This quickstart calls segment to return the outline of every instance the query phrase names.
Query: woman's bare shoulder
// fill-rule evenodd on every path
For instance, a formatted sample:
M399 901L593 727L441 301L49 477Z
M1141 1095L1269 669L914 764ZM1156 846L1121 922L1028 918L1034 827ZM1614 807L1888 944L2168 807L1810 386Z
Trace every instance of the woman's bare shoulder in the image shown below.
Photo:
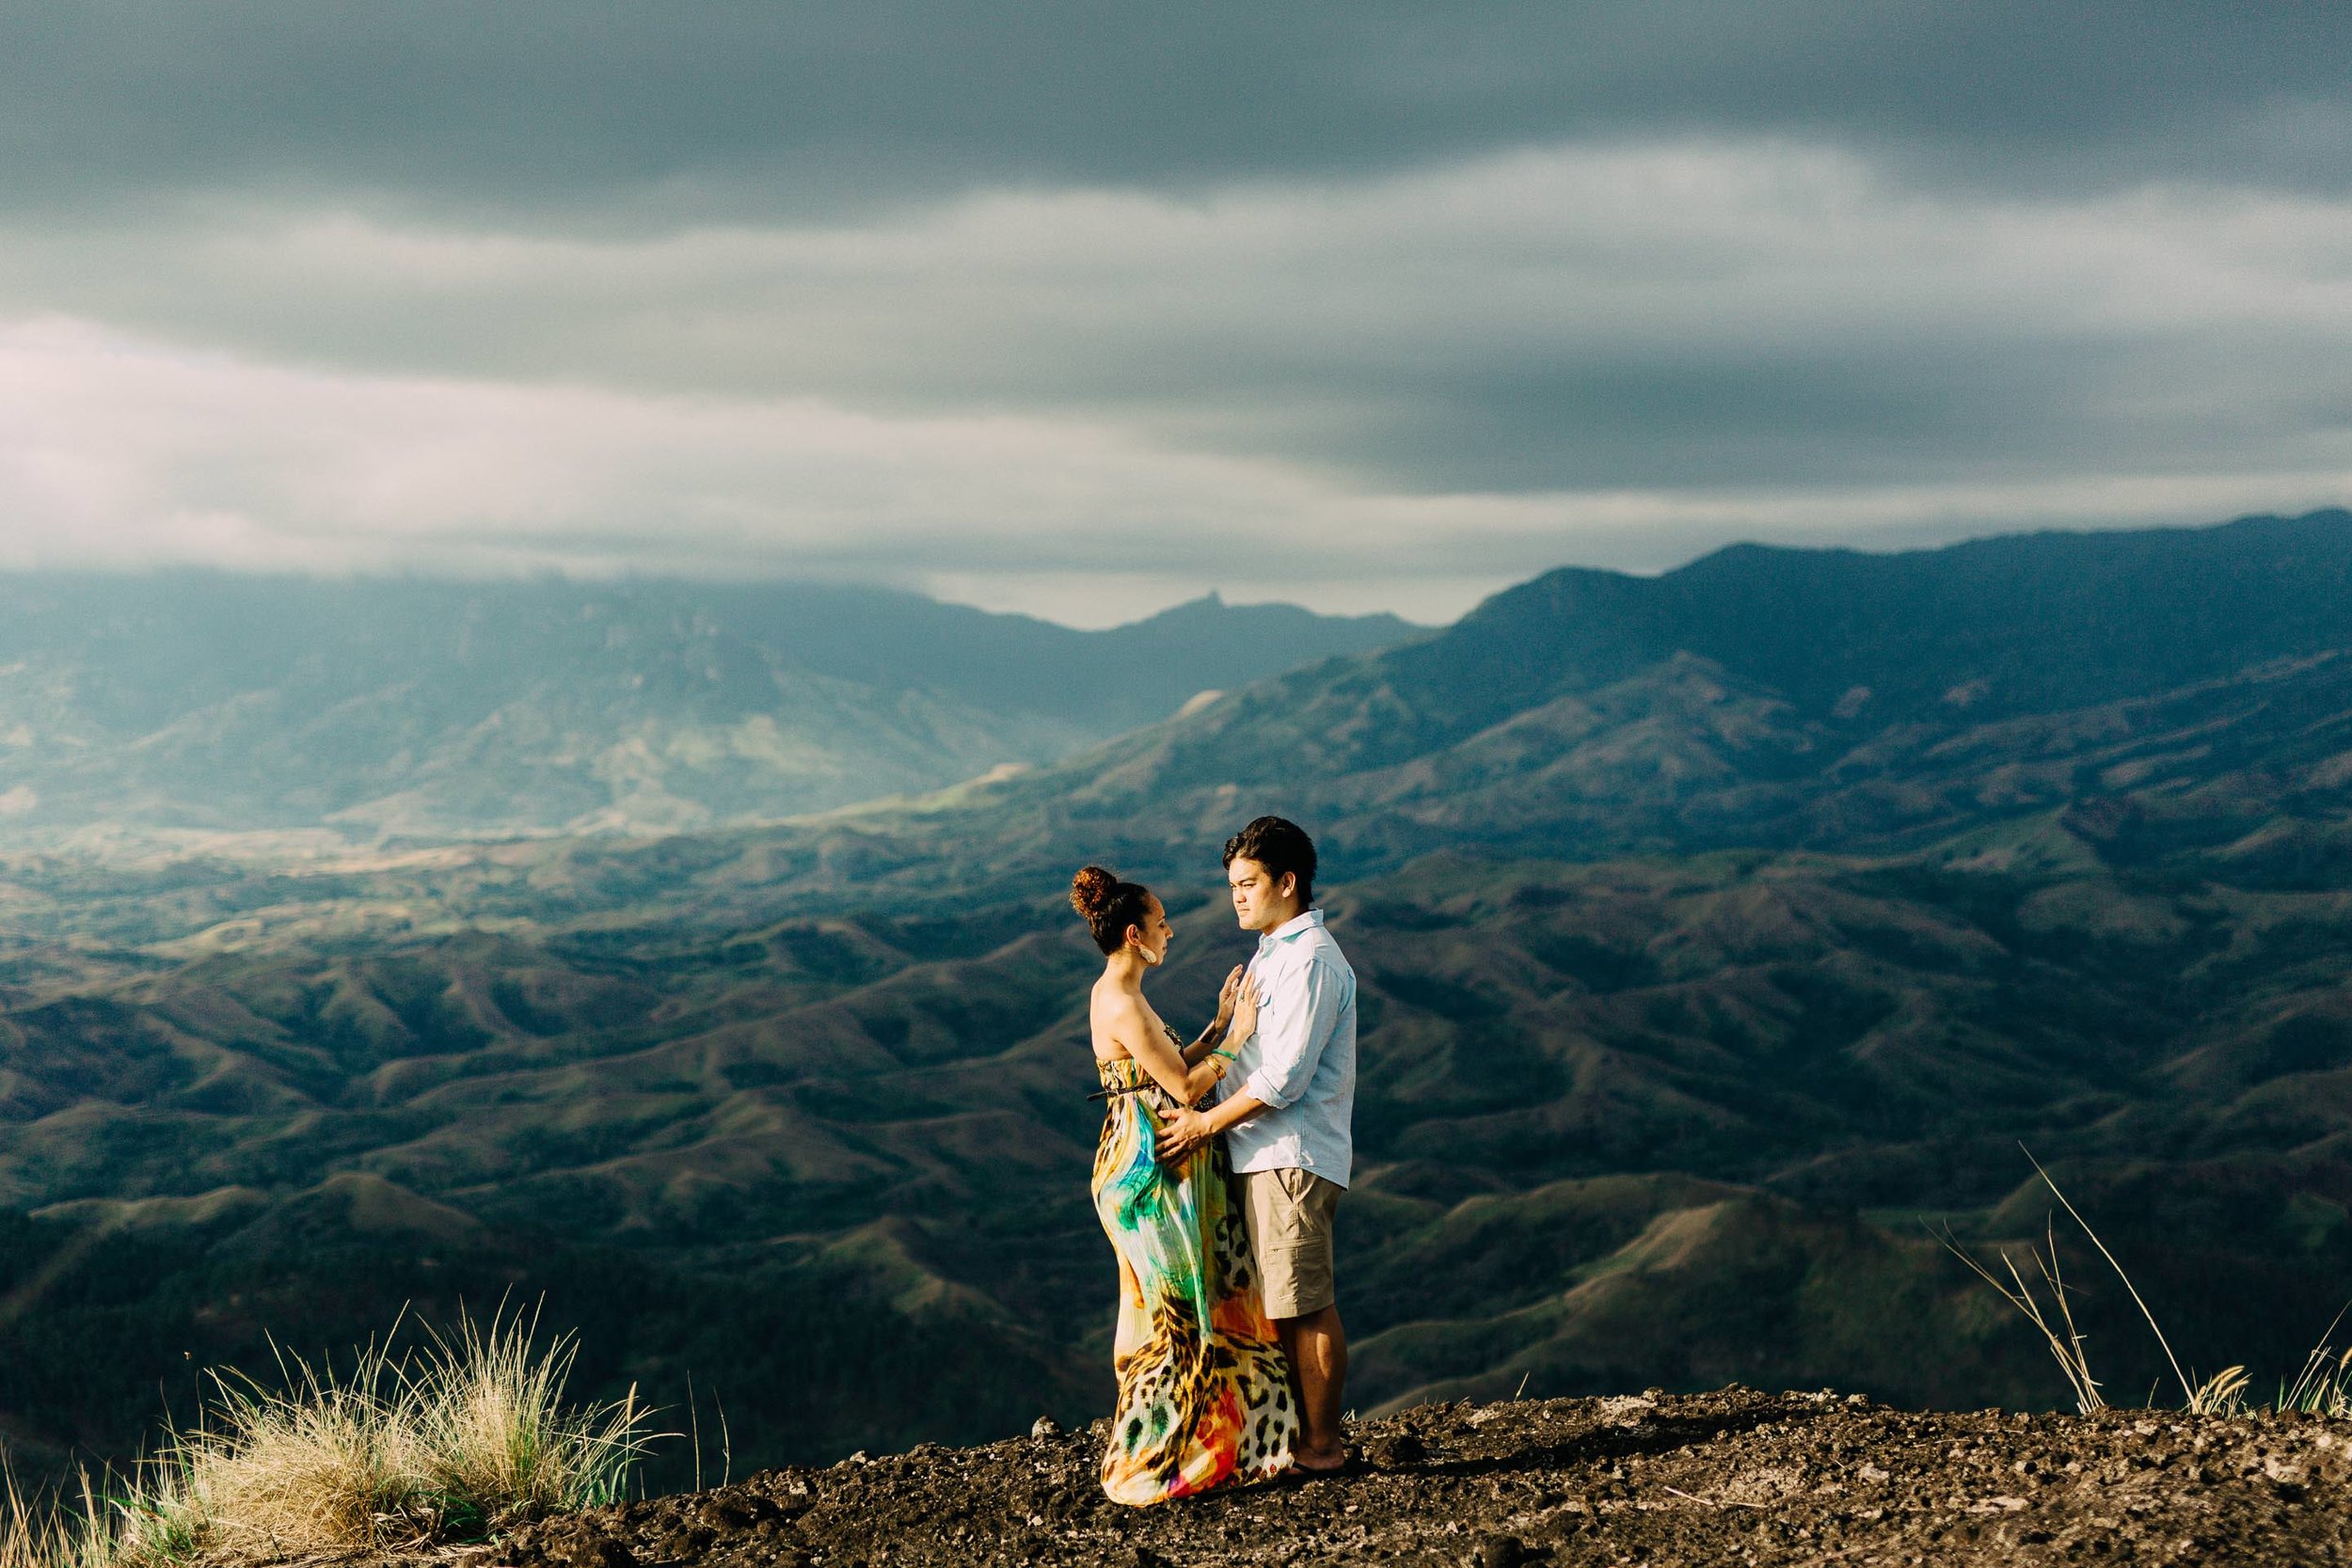
M1155 1026L1150 1006L1137 995L1116 986L1097 985L1090 1001L1090 1020L1093 1053L1099 1061L1113 1061L1134 1054L1128 1041L1139 1035L1151 1034Z

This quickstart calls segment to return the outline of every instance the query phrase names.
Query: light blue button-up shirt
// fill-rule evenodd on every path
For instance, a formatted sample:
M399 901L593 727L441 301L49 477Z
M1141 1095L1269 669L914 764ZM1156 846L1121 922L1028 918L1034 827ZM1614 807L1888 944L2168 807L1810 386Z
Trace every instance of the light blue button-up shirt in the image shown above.
M1358 1022L1356 979L1318 910L1309 910L1263 935L1248 970L1260 983L1262 998L1256 1033L1240 1047L1224 1092L1250 1094L1268 1107L1226 1131L1232 1169L1245 1172L1300 1167L1345 1187L1352 1174L1352 1109L1355 1091Z

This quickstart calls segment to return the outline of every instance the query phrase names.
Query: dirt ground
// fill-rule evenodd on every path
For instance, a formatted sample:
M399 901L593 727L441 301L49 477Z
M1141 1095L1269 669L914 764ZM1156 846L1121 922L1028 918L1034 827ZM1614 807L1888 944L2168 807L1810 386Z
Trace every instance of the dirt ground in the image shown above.
M1089 1432L1016 1438L965 1450L923 1444L907 1454L765 1472L720 1490L594 1511L533 1526L485 1560L528 1568L646 1568L679 1563L845 1568L942 1564L1077 1564L1162 1568L1194 1564L1438 1563L1508 1568L1520 1565L2042 1564L2324 1565L2352 1560L2352 1420L2196 1418L2153 1410L2094 1416L1910 1413L1825 1393L1768 1395L1735 1387L1715 1394L1428 1405L1352 1429L1364 1466L1349 1476L1233 1491L1141 1511L1109 1504L1095 1482L1101 1436Z

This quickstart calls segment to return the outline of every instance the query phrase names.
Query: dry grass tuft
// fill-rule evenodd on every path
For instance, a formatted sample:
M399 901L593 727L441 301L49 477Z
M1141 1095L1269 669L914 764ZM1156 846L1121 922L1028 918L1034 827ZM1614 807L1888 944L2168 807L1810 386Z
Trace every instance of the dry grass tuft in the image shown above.
M486 1332L463 1315L451 1333L434 1332L417 1375L409 1383L405 1415L422 1477L446 1508L453 1503L487 1510L476 1523L491 1530L552 1512L599 1505L620 1498L629 1472L650 1438L640 1430L647 1413L631 1394L612 1404L566 1410L561 1397L578 1349L571 1336L561 1337L544 1353L534 1350L536 1316L530 1322L493 1319Z
M2052 1228L2044 1247L2029 1248L2029 1255L2052 1302L2045 1309L2035 1286L2030 1285L2008 1253L1995 1254L2009 1277L2007 1283L1947 1234L1941 1238L1949 1250L2024 1315L2041 1334L2074 1396L2078 1411L2087 1415L2106 1408L2100 1384L2090 1371L2082 1336L2073 1321Z
M419 1544L434 1537L437 1522L417 1483L413 1438L402 1413L402 1370L386 1348L372 1343L358 1352L349 1371L341 1373L280 1353L280 1387L271 1390L238 1372L214 1373L217 1394L196 1431L174 1433L158 1465L150 1467L149 1487L167 1480L175 1506L165 1513L192 1521L201 1544L281 1553L350 1545L389 1546Z
M193 1430L170 1432L159 1455L136 1465L103 1504L86 1477L81 1507L32 1508L10 1487L0 1525L0 1568L161 1568L215 1548L281 1555L361 1548L396 1549L485 1537L544 1514L615 1500L649 1439L634 1393L615 1403L566 1408L562 1394L578 1349L570 1335L537 1347L535 1320L499 1314L485 1327L465 1315L449 1333L429 1331L425 1346L395 1356L389 1341L361 1348L344 1371L279 1353L278 1383L268 1387L234 1370L212 1373L215 1393Z

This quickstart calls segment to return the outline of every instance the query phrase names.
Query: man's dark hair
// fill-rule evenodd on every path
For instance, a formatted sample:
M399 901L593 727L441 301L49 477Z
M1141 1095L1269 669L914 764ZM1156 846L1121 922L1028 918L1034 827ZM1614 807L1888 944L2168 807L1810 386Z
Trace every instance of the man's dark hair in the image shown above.
M1318 860L1312 840L1302 829L1283 818L1269 816L1256 818L1225 843L1223 863L1228 868L1235 858L1248 858L1260 865L1277 881L1286 873L1295 876L1295 893L1302 909L1312 904L1312 886Z

